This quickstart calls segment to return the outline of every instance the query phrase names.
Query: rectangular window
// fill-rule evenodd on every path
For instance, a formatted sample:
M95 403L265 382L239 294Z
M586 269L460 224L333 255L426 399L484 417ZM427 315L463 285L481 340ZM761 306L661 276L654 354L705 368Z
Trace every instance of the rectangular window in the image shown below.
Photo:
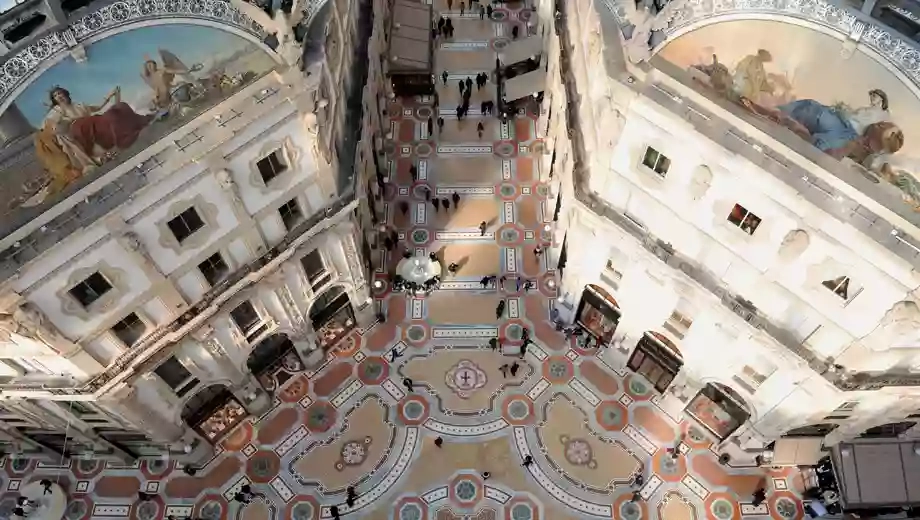
M679 339L683 339L684 338L693 322L691 318L675 310L663 325L665 329Z
M304 220L304 216L296 199L291 199L279 208L279 213L286 229L290 231Z
M99 272L95 272L68 291L84 308L88 308L112 288L108 280Z
M174 357L170 357L154 370L154 371L168 386L174 390L182 386L192 378L192 374L188 371L186 367Z
M752 236L761 222L761 219L739 204L735 204L727 220L750 235Z
M321 287L331 279L331 274L327 268L323 259L322 255L318 249L315 249L302 258L301 262L306 273L308 279L313 289L315 290Z
M212 286L216 285L228 275L230 271L229 267L222 257L221 252L216 252L197 266L199 270L208 283Z
M204 227L204 223L194 207L190 207L168 222L167 225L177 240L180 244L198 230Z
M642 163L646 167L653 171L661 177L666 177L670 164L670 159L653 148L651 147L647 147Z
M276 150L267 156L257 161L256 165L264 182L267 186L271 180L283 173L287 170L287 166L284 162L281 150Z
M846 276L840 276L833 279L823 281L822 285L829 290L835 295L847 303L851 302L863 289L852 283L850 278Z
M268 330L268 326L261 317L251 302L247 301L242 303L230 311L230 315L236 325L243 333L248 341L252 341Z
M118 339L128 347L134 346L144 336L147 329L146 323L139 318L136 314L132 312L113 326L112 331Z

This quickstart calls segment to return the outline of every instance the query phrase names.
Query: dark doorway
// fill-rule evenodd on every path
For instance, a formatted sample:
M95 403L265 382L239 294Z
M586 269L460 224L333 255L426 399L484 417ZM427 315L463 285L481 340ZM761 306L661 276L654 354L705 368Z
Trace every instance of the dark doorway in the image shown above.
M342 286L337 285L321 293L316 299L309 313L312 324L317 334L317 340L320 347L327 350L332 347L356 328L355 316L347 294Z
M272 392L289 380L296 374L303 371L305 367L295 350L293 343L286 334L274 334L259 342L252 351L247 360L247 366L252 374L256 376L260 383L267 391Z
M225 385L221 384L214 384L203 389L195 394L186 402L181 415L183 421L212 444L217 442L228 434L247 417L248 413Z

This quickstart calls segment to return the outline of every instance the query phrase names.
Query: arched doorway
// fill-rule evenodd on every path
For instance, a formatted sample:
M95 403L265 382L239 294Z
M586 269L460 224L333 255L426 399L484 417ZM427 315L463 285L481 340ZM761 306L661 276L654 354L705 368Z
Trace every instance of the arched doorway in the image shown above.
M347 294L342 286L338 285L330 288L319 295L314 302L309 312L309 317L316 332L318 345L324 349L329 349L335 345L356 327L355 315Z
M213 384L195 393L184 405L181 416L183 421L207 440L213 444L220 440L229 433L247 417L248 413L225 385L221 384Z
M602 344L610 343L616 330L621 314L617 301L603 288L597 285L589 284L585 288L576 313L576 322L589 333L597 338L598 342Z
M627 363L629 369L644 376L659 392L664 392L678 374L684 363L678 347L668 338L660 333L652 331L646 331L638 342Z
M905 421L899 422L889 423L870 428L863 432L860 436L862 438L896 438L910 429L914 427L917 423L913 421Z
M259 381L265 390L271 392L280 387L297 373L306 369L297 353L292 342L286 334L278 333L265 338L254 347L247 360L247 366L250 371Z
M723 384L715 382L707 384L690 402L686 408L685 412L719 439L723 440L727 438L751 417L751 409L742 397L733 389Z

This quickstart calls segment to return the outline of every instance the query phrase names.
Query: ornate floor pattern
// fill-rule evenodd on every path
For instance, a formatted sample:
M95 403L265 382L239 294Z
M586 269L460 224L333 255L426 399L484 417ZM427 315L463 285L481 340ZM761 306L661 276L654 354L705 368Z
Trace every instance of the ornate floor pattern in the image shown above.
M455 261L462 266L457 276L448 278L439 292L424 300L389 292L386 270L394 267L401 251L394 251L377 277L383 284L375 295L387 309L387 321L346 340L318 371L302 373L284 383L274 408L263 417L248 419L222 443L219 454L193 478L181 473L172 462L150 459L126 468L83 459L62 468L23 460L5 462L0 514L9 514L21 485L43 478L57 479L70 494L67 520L96 518L153 520L189 516L213 520L310 519L330 518L329 505L338 505L344 517L409 520L514 520L611 518L626 519L725 520L747 518L797 519L803 517L799 482L790 473L721 466L705 433L690 424L676 421L658 407L656 394L640 376L628 373L617 356L568 343L550 324L547 304L555 297L553 274L532 251L551 237L546 227L553 213L547 186L539 182L534 163L540 141L532 118L520 116L505 124L479 116L478 102L494 97L494 84L474 93L470 119L459 123L453 114L460 79L477 74L494 61L494 48L523 18L520 10L499 9L493 21L453 12L457 36L438 48L438 64L451 63L448 84L438 86L446 127L429 137L426 122L433 109L428 99L389 107L394 139L386 204L390 225L398 232L401 247L439 252L445 265ZM516 361L524 327L534 339L516 376L504 377L499 366ZM443 199L459 193L460 206L437 210L424 199L424 186ZM257 497L245 507L232 501L235 491L249 482ZM750 504L752 491L764 482L769 499L757 509ZM478 281L487 274L508 277L503 284L483 290ZM359 497L351 509L344 504L346 487L356 486ZM638 500L633 501L635 475L641 471L646 479ZM500 353L489 348L488 338L505 338ZM157 494L152 502L137 503L137 491ZM507 302L502 320L494 319L498 300ZM665 452L683 438L678 459ZM407 394L402 378L413 378L415 390ZM486 128L483 139L477 137L476 123L482 119ZM536 288L528 292L517 281L533 280ZM411 182L411 165L418 167L418 182ZM522 467L524 456L533 456L533 465ZM485 235L477 229L481 221L489 223ZM436 0L436 9L446 10L446 0Z

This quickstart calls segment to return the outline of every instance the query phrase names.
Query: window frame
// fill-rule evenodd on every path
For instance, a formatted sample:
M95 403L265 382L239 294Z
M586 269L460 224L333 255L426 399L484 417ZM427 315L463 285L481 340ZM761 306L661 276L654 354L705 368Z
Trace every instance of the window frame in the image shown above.
M139 314L136 312L130 312L117 322L110 328L111 333L127 348L132 348L143 340L148 335L150 328L150 323ZM124 322L133 315L139 323L144 327L141 333L133 343L128 343L116 330L117 327Z
M289 232L306 220L306 215L297 197L295 197L280 205L277 210L282 223L283 227ZM291 206L294 207L298 216L294 221L289 223L285 216L284 209ZM289 216L294 213L288 213Z
M842 275L828 280L821 281L821 286L839 299L839 300L844 307L848 305L860 294L861 294L864 288L854 283L852 277L846 275ZM842 295L838 292L844 284L846 287L846 296ZM856 286L850 295L851 290L850 289L851 286ZM838 279L842 281L837 282Z
M270 320L266 318L256 305L250 300L244 300L228 312L230 319L249 344L256 342L261 337L269 331L270 327ZM252 309L255 319L252 323L245 326L239 322L233 312L247 305Z
M172 234L176 241L181 245L190 238L203 229L207 227L207 223L194 204L190 206L173 217L166 221L166 226ZM199 224L194 230L190 226L185 216L192 211ZM188 233L181 237L177 234L173 224L175 222L180 222Z
M726 217L726 221L734 227L742 231L749 236L753 236L756 231L763 222L763 219L741 204L736 202L730 211L728 216ZM756 221L749 231L744 227L744 223L749 217L753 217ZM732 218L735 213L736 209L740 209L744 214L742 218L738 219L737 224Z
M283 146L275 149L268 153L263 155L255 161L255 166L260 178L265 186L269 186L273 181L292 169L288 162ZM269 164L272 169L268 178L266 178L266 174L262 167L262 164ZM278 170L272 162L273 157L280 168Z
M673 163L669 157L653 146L646 145L640 160L639 165L646 170L654 174L661 179L666 179L670 169L670 167Z
M201 276L210 287L214 287L227 278L231 274L232 270L229 262L227 262L222 251L217 250L195 266ZM219 263L222 264L225 269L223 274L212 280L201 266L208 264L209 268L213 268L216 263L211 261L216 257L219 259ZM212 271L215 273L218 271Z
M308 283L314 293L318 292L332 281L333 277L333 273L329 265L321 248L316 248L306 254L300 259L300 263ZM316 273L316 279L312 278L305 262L307 258L315 253L319 259L323 269Z
M200 382L191 371L175 355L171 355L162 362L155 368L151 371L179 397L183 397L185 395ZM174 386L164 377L158 371L170 362L174 362L188 374L188 377L180 381Z
M92 308L94 304L101 300L107 294L115 288L114 284L100 271L96 270L87 276L82 280L69 288L67 292L69 296L75 300L83 309L88 310ZM85 302L81 297L74 293L75 289L84 285L96 295L90 302ZM99 277L108 287L104 290L101 293L91 286L90 281L94 277Z

